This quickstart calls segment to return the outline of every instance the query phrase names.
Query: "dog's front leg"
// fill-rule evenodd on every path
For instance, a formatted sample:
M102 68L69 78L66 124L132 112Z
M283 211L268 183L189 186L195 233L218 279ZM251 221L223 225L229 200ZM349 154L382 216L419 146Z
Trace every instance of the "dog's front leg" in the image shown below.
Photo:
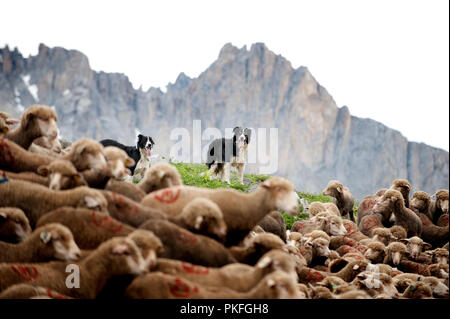
M244 170L245 164L239 164L237 168L238 168L238 177L240 184L244 185L243 184L243 180Z
M222 181L224 182L228 182L226 183L230 184L230 179L231 167L231 163L227 162L223 164Z

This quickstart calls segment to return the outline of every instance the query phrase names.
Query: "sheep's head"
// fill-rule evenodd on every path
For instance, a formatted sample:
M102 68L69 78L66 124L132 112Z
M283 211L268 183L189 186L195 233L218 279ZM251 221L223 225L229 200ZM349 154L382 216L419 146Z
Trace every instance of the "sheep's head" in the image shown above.
M311 220L320 222L321 223L321 227L327 234L336 236L340 236L345 235L347 231L346 230L343 221L340 217L328 212L322 212L312 218Z
M157 163L146 171L144 178L140 181L139 186L144 192L149 193L158 190L171 187L176 186L182 185L182 180L180 175L177 169L173 165L166 163Z
M76 208L87 208L92 210L96 210L108 213L107 208L108 203L102 193L98 190L92 189L86 186L82 186L72 190L80 193L81 200L77 203ZM70 191L65 191L68 192Z
M55 139L58 135L58 128L56 124L58 119L55 110L50 107L42 105L31 105L23 114L21 120L21 127L25 130L30 131L32 136L35 138L42 136L48 137L50 139Z
M405 298L414 299L425 299L432 298L433 293L432 292L431 288L426 284L425 283L416 281L409 284L404 291L403 295L401 295Z
M132 275L141 275L148 272L148 264L143 257L140 250L133 240L127 237L115 237L104 242L93 252L86 258L86 263L90 260L95 260L99 258L103 258L103 266L107 268L110 274L115 276L131 274Z
M407 247L402 243L398 242L393 242L388 245L386 251L386 256L384 262L385 263L389 263L390 260L395 266L399 265L401 260L405 256L407 251Z
M20 242L26 239L31 233L31 228L28 219L22 210L18 208L9 207L0 208L0 240L15 243Z
M379 189L376 193L375 195L378 197L380 197L388 190L385 188L381 188L383 189Z
M49 260L56 259L68 261L78 260L81 256L81 252L74 240L72 233L67 227L57 223L50 223L36 229L32 236L39 236L40 240L39 244L40 246L39 252L41 256L45 256Z
M325 211L326 209L323 203L321 202L313 202L309 204L308 208L308 212L310 216L315 216L319 213Z
M391 235L391 240L397 241L407 238L407 231L402 226L398 225L393 225L389 230L392 236Z
M181 212L180 216L189 229L189 230L222 240L225 238L227 230L226 224L224 220L222 212L218 205L212 201L206 198L195 198L186 205Z
M268 252L262 256L256 264L255 267L265 269L267 274L275 271L280 270L292 275L296 280L298 279L296 269L296 265L294 260L289 253L279 249L273 249Z
M389 229L379 227L372 229L372 237L374 241L377 241L385 245L388 245L390 241L392 235Z
M163 245L160 239L152 232L148 230L141 229L137 229L127 236L134 241L137 246L140 250L146 264L147 269L151 270L150 269L156 265L157 261L157 255L162 253L164 250Z
M383 195L377 202L374 206L372 210L374 213L378 213L383 215L386 211L390 210L394 210L394 208L400 208L404 207L404 200L402 195L399 191L392 189L388 189Z
M339 181L335 180L331 180L325 189L322 193L326 196L330 196L336 198L342 194L344 193L344 186Z
M443 280L432 276L429 276L424 279L424 283L425 283L431 288L433 295L434 295L439 298L449 298L449 290L448 286L444 284Z
M450 252L446 249L442 248L437 248L433 250L426 252L429 255L431 255L433 264L434 263L444 265L448 265L449 253Z
M264 285L265 297L272 299L296 299L300 298L300 296L297 287L297 281L290 275L282 271L277 270L270 274L264 277L261 281L261 285Z
M262 189L264 189L269 193L269 197L273 205L272 209L274 210L279 209L285 211L293 216L298 213L299 206L297 193L295 192L293 184L289 180L279 177L270 177L261 184Z
M373 263L382 263L384 259L385 255L385 245L380 242L375 241L368 243L368 248L364 254L364 257L371 261Z
M409 200L409 194L411 189L411 185L410 184L407 180L403 179L397 179L395 180L394 180L392 185L391 188L392 190L396 190L400 192L405 202Z
M432 246L429 244L423 241L420 237L416 236L410 238L402 239L401 242L405 243L407 248L407 251L413 259L417 259L420 255L423 250L426 250L431 248Z
M72 144L71 149L66 158L70 159L78 171L82 171L90 169L93 169L101 171L107 169L107 163L104 154L103 149L103 145L91 139L84 138L79 140Z
M112 177L119 179L131 174L131 172L127 167L133 166L135 163L133 159L129 157L126 152L121 149L113 146L109 146L104 148L103 152L111 173Z
M82 175L78 173L76 169L70 161L59 159L54 161L48 165L41 166L37 169L38 173L44 176L48 176L50 181L49 184L49 188L53 190L62 190L74 188L80 186L87 185L87 183Z
M416 191L418 192L414 192L412 198L410 202L410 208L419 212L423 213L427 213L429 209L431 201L430 194L429 196L426 192L420 191Z
M438 190L436 193L436 206L441 209L443 213L448 213L449 201L449 191L447 190Z
M337 216L341 216L339 209L336 205L337 204L331 203L325 203L323 204L326 210L327 211L331 213L332 213Z

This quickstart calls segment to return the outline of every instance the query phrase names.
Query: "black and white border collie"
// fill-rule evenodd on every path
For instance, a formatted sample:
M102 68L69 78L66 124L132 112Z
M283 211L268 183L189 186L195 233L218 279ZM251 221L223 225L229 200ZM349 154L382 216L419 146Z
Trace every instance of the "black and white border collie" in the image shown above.
M207 156L207 160L206 164L212 172L211 178L217 178L220 176L221 180L230 184L230 179L231 167L236 167L238 172L238 178L240 183L243 184L243 176L247 155L246 153L248 145L250 142L251 130L247 128L235 127L233 130L233 138L229 139L224 138L213 140L209 146Z
M129 167L132 176L137 164L141 158L147 159L145 158L151 156L151 150L155 144L151 136L145 136L141 134L138 134L137 139L137 146L126 146L114 140L109 139L101 140L100 143L104 146L114 146L119 148L123 150L127 153L129 157L133 158L135 164L131 167Z

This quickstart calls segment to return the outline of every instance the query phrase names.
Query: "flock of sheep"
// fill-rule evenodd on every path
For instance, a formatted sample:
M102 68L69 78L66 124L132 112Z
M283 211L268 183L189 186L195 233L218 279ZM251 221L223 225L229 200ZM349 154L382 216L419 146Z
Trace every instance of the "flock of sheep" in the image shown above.
M326 298L343 299L366 298L388 299L419 298L448 298L449 271L448 260L448 190L438 190L433 200L426 192L415 192L410 200L410 184L405 180L395 180L392 186L367 197L359 204L356 223L353 211L354 202L350 191L337 181L331 181L323 193L335 199L334 203L313 202L304 209L309 212L309 219L295 222L289 231L278 209L295 215L300 207L292 182L280 177L267 178L254 192L245 193L230 189L207 189L184 185L174 165L159 163L149 168L138 185L123 181L134 161L118 148L106 147L90 139L81 139L63 148L58 139L57 116L53 108L34 104L24 112L19 122L0 112L0 298L300 298ZM67 269L79 269L78 287L68 284L68 278L72 273Z

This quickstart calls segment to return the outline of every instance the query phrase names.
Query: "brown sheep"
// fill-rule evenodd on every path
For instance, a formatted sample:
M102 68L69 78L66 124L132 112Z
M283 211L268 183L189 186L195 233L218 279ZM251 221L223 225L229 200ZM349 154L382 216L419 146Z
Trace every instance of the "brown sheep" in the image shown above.
M134 166L134 160L128 156L126 152L121 149L117 147L112 146L108 146L103 149L104 155L107 162L110 167L111 173L111 177L116 179L120 179L127 175L131 174L131 171L127 167Z
M422 213L418 213L420 219L422 224L422 229L421 238L429 243L435 247L440 247L449 240L449 226L441 227L434 225L428 217L428 216Z
M449 191L447 190L439 190L435 192L436 200L432 202L430 206L429 215L430 219L434 222L436 222L442 214L444 214L448 213L449 199Z
M91 189L85 186L79 187L69 190L57 191L53 191L41 185L17 180L9 180L0 184L0 207L14 207L21 208L24 212L29 220L31 226L33 227L39 218L50 211L63 206L83 207L105 211L107 204L105 197L97 190Z
M408 234L408 237L416 236L420 236L422 232L422 223L419 217L411 210L405 206L402 194L398 191L391 189L385 192L385 193L373 208L374 213L380 213L387 210L392 210L395 217L395 224L404 227Z
M374 264L383 263L385 256L386 252L386 248L385 245L379 242L373 241L367 245L368 248L364 254L364 257L371 261Z
M394 265L392 266L397 266L400 264L401 260L405 258L406 260L407 246L402 243L397 242L393 242L388 245L386 249L386 255L383 262L385 264Z
M179 186L160 190L149 194L142 200L141 204L161 210L171 216L179 214L184 206L194 198L199 197L208 198L217 204L222 211L228 229L227 236L225 243L227 247L237 244L242 241L257 223L273 210L281 209L293 215L297 213L299 205L293 184L289 181L280 177L271 177L259 185L258 189L250 193L245 193L232 189L223 188L221 189L211 189L188 186Z
M71 229L75 241L80 248L89 250L97 248L101 243L111 238L119 236L126 236L132 232L134 228L118 221L111 217L107 214L96 211L83 208L62 207L50 212L49 212L40 218L36 224L36 228L51 223L59 223L66 226Z
M47 165L38 168L38 173L43 176L48 177L49 180L47 184L48 187L53 190L63 190L70 189L81 186L87 186L87 182L85 181L83 176L79 173L71 162L64 160L58 159Z
M208 237L194 234L168 221L155 219L156 220L149 220L138 227L152 231L162 242L164 246L164 251L161 255L161 257L181 260L195 264L212 267L219 267L231 263L238 262L231 253L222 245L218 242Z
M275 271L264 277L254 288L247 292L239 292L223 287L213 287L196 284L188 280L159 272L154 272L141 276L137 277L127 289L125 296L126 298L145 299L161 298L168 299L229 299L275 299L297 298L299 294L297 289L296 282L292 276L280 271Z
M42 136L48 137L52 139L57 137L58 131L56 123L58 119L55 110L47 106L39 105L32 105L22 114L20 126L14 130L10 131L4 135L5 137L21 146L22 148L27 149L32 143L36 139Z
M269 233L259 233L248 241L244 247L239 245L230 247L228 250L234 256L238 262L253 265L260 259L262 255L273 249L280 249L284 246L284 242L277 236L273 234Z
M48 289L44 287L23 283L25 284L17 284L10 287L6 289L0 293L0 299L29 299L35 297L47 296L50 299L72 299L72 298L61 294L53 290Z
M54 158L47 156L36 154L29 152L10 140L6 139L0 137L0 169L18 173L23 172L37 172L37 170L40 166L50 164L54 159Z
M424 241L422 238L415 236L414 237L403 239L402 242L406 244L408 253L412 258L413 259L417 260L421 254L423 250L426 250L431 248L432 246Z
M300 233L305 234L310 232L314 230L322 230L330 235L338 236L346 234L346 230L344 226L342 218L335 215L329 212L321 212L312 218L308 220L297 221L291 226L291 231Z
M166 188L183 185L181 177L177 169L173 165L166 163L162 162L154 165L146 171L144 178L138 183L138 187L143 191L148 194L155 191Z
M404 203L405 207L409 208L410 207L409 202L409 195L411 188L410 182L404 179L397 179L395 180L394 180L392 185L390 189L392 189L400 192L401 193L404 200Z
M334 197L336 201L335 203L339 209L341 216L346 216L348 213L350 220L355 221L353 208L354 204L354 199L348 188L344 187L339 181L333 180L328 183L328 184L325 190L323 191L323 195L328 196Z
M140 203L143 198L144 198L146 194L139 188L135 185L136 184L121 181L111 178L110 178L106 185L104 189L109 191L123 195L138 203Z
M284 241L286 241L286 224L284 219L280 212L276 211L273 211L263 218L258 224L264 231L273 233L274 234L278 236Z
M407 233L405 229L401 226L397 225L395 225L391 227L390 226L389 230L392 236L390 241L400 241L403 239L407 238Z
M0 209L0 241L8 242L13 243L17 243L22 241L26 239L31 233L31 228L28 219L22 210L18 208L10 207L4 207Z

